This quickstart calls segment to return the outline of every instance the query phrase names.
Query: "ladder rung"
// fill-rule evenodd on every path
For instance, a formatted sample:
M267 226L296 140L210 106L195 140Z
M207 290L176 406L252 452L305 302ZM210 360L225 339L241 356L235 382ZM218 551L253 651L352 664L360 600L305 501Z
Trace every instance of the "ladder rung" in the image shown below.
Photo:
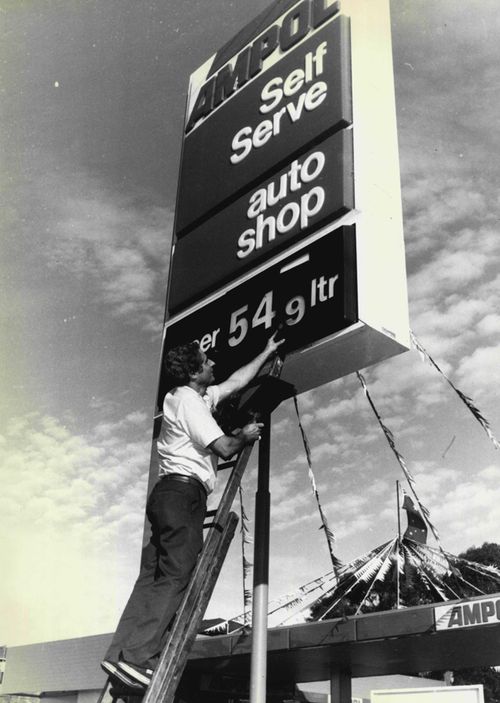
M237 461L237 459L233 459L235 460L230 460L217 465L217 471L219 471L227 469L232 468L236 465Z
M206 510L206 517L212 517L216 515L217 511L217 509Z
M203 527L203 529L207 529L213 527L219 531L220 532L224 531L223 530L223 526L220 523L213 521L212 522L204 524Z

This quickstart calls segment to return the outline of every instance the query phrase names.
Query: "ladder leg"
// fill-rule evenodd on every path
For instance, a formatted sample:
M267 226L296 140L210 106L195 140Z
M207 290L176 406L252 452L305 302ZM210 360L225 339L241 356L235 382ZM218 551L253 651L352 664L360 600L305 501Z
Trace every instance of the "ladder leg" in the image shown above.
M100 692L97 700L96 703L103 703L106 693L108 693L110 688L111 684L110 678L108 677L104 686Z

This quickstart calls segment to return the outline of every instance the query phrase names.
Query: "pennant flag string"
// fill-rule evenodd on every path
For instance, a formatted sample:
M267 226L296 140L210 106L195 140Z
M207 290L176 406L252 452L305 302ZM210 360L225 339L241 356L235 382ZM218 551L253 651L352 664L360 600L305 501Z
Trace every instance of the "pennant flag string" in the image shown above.
M243 491L240 483L239 490L239 496L241 520L241 526L240 530L241 534L241 538L243 581L243 604L244 608L243 619L243 624L247 625L250 619L248 610L251 602L251 592L247 587L247 578L252 565L247 559L245 553L245 545L249 543L248 532L249 534L248 523L248 518L244 509L243 496Z
M443 601L465 598L472 595L496 592L500 578L500 571L494 567L471 562L455 555L406 538L400 540L398 535L339 569L339 578L331 571L305 584L293 593L286 594L270 602L268 614L273 626L302 621L306 618L306 611L311 619L311 608L318 608L312 619L321 620L332 616L333 611L349 598L351 607L356 606L358 614L370 603L371 597L378 584L395 579L395 571L405 576L406 588L415 589L418 581L435 603L436 598ZM245 629L244 615L240 614L204 630L208 634L221 634L230 630L234 633ZM479 587L469 580L468 572L483 576L487 581L488 587ZM456 573L450 566L456 567Z
M397 549L397 544L398 540L395 539L392 544L390 550L388 550L383 559L376 574L364 595L361 599L355 614L358 615L364 603L368 600L373 589L377 581L382 581L391 564L391 560L395 549Z
M296 395L294 395L294 403L299 427L303 443L308 465L308 472L313 492L317 505L322 525L320 529L324 530L330 556L334 573L337 575L337 570L342 566L340 561L334 554L333 546L335 539L334 535L328 524L327 520L322 507L312 467L312 457L309 443L304 429L302 424Z
M439 536L436 529L430 520L430 514L427 508L423 506L415 490L415 480L409 470L403 457L397 449L393 435L383 422L371 398L364 377L358 372L356 372L363 389L365 395L374 413L376 418L386 437L390 447L402 469L413 495L414 496L423 519L428 525L439 544Z
M390 541L369 553L367 564L362 564L360 568L354 569L347 567L345 571L345 576L339 584L333 600L318 619L323 620L327 618L337 605L344 603L344 599L361 583L370 583L370 579L374 577L380 565L380 561L384 559L387 551L391 549L393 541ZM341 608L345 615L345 606L341 604Z
M500 444L491 431L489 423L479 410L474 404L472 400L456 387L431 357L410 329L410 338L413 345L423 361L428 363L435 368L438 372L447 382L459 397L482 427L492 442L496 449L500 449Z
M456 573L456 569L449 559L440 542L439 534L430 519L430 512L421 502L415 490L415 479L411 475L407 467L404 459L397 449L395 443L394 437L391 431L384 424L369 394L364 377L358 372L356 372L364 391L366 397L387 439L389 444L399 463L408 481L412 493L416 501L420 513L423 519L432 531L442 555L446 561L452 573Z
M299 588L297 592L285 595L273 600L269 603L268 616L270 617L281 611L285 611L286 617L275 624L282 624L292 617L296 617L297 613L289 614L290 609L298 605L302 606L299 612L309 607L312 596L313 602L318 598L310 595L319 590L323 593L332 587L332 581L337 584L338 580L332 571L305 584ZM226 620L204 631L205 633L210 634L220 633L227 630L230 620ZM240 623L239 627L233 629L232 632L236 632L245 628L245 613L230 617L231 624ZM247 593L251 598L251 592Z

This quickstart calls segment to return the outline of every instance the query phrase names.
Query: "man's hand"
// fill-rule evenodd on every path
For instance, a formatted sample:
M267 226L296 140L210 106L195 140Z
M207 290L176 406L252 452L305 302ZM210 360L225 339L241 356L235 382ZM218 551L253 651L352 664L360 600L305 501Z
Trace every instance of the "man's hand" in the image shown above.
M223 435L206 447L221 458L227 460L242 449L245 445L250 444L260 439L261 429L264 423L257 423L253 422L246 425L242 428L234 431L232 435Z
M280 345L284 343L284 339L277 341L276 337L279 331L278 329L268 340L265 348L264 352L267 356L267 358L276 353Z
M257 423L253 422L246 425L242 428L240 436L243 435L246 441L246 443L250 443L260 439L261 435L261 428L263 427L263 423Z
M236 371L225 381L219 384L220 401L232 394L244 388L254 377L268 358L275 354L279 347L285 340L276 341L277 331L268 339L265 349L250 362Z

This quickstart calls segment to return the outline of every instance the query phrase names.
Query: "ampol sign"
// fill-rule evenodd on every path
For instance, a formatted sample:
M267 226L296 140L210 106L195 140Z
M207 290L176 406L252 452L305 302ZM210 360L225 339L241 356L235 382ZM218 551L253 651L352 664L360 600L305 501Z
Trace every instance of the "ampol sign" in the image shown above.
M444 605L436 607L434 611L436 624L436 630L451 630L455 629L481 625L496 624L500 623L500 597L491 597L464 603Z
M348 125L351 121L348 51L348 24L346 18L336 17L303 42L281 54L278 46L272 54L275 63L237 91L216 110L212 112L185 137L177 209L176 231L178 235L226 201L277 167L314 140ZM302 1L301 6L308 7L308 3Z
M288 347L282 377L300 392L406 350L409 345L407 307L388 0L303 0L295 3L287 0L273 5L192 75L188 97L167 308L165 349L195 338L216 355L223 374L250 358L281 319ZM317 251L321 251L323 272L312 262L303 267L303 283L280 289L284 267L296 260L318 261ZM340 292L349 302L347 313Z

